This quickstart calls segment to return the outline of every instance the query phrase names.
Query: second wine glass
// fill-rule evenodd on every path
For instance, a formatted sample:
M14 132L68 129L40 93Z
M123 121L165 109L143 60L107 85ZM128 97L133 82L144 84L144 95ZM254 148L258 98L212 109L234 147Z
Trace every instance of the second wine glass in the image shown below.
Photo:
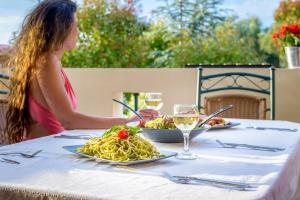
M146 93L145 96L145 104L148 109L160 110L163 105L162 98L162 94L160 93Z
M174 107L174 114L173 119L174 123L179 130L183 133L184 141L184 148L183 152L178 154L176 158L184 160L189 160L196 159L196 156L190 153L189 148L189 137L191 130L195 128L199 120L199 113L197 108L196 105L187 105L175 104Z

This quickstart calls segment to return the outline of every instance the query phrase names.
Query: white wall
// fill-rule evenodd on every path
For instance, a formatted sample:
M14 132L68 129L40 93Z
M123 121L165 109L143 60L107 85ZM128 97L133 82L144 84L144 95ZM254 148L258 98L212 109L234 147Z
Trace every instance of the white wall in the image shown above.
M93 115L112 116L117 116L121 114L121 107L112 101L111 98L122 98L122 92L162 92L164 105L161 111L164 114L172 114L172 108L175 103L180 103L191 104L196 102L196 93L197 73L197 69L181 68L158 68L152 69L146 68L142 69L132 68L128 69L110 68L106 69L80 68L67 68L66 71L77 95L78 101L78 111ZM300 122L300 104L298 103L300 98L300 69L276 69L276 119ZM208 70L207 73L214 73L221 70ZM258 70L259 72L268 73L268 70Z

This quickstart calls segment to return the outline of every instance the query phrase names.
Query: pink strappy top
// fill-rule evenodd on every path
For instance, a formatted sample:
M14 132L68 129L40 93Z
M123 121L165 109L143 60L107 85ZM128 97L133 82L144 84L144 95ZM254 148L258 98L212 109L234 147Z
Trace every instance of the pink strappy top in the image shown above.
M34 99L31 93L29 91L28 100L29 108L29 112L32 118L37 122L47 129L49 135L59 133L65 130L64 129L64 128L53 113L38 102ZM65 88L70 100L73 109L76 109L77 105L77 102L76 97L70 82L67 77L63 69L61 69L61 73L64 79L65 84Z

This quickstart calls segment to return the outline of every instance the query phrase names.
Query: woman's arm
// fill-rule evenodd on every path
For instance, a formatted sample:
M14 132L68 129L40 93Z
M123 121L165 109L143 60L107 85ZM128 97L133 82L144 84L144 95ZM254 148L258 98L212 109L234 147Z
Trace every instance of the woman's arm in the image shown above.
M37 81L48 106L49 106L50 110L54 113L65 129L87 129L108 128L114 125L119 124L125 124L136 119L135 117L130 119L122 118L114 118L94 117L86 115L81 113L75 112L72 108L71 103L65 89L64 85L64 81L61 75L61 69L60 62L54 55L50 55L45 61L38 65ZM149 110L141 113L145 117L152 117L154 111Z

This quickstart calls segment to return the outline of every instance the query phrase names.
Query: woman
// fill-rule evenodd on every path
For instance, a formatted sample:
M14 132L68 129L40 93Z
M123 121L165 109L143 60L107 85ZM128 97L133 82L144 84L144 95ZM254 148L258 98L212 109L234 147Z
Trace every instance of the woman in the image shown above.
M9 109L7 113L7 123L6 132L11 143L18 142L27 139L35 138L51 134L55 134L67 129L93 129L108 128L117 124L125 124L138 119L136 117L128 118L109 118L88 116L75 111L76 105L76 99L73 90L61 65L61 58L65 52L74 49L79 35L76 19L76 4L70 0L44 0L26 17L19 35L14 45L15 55L11 64L15 67L11 81L11 91L9 101ZM146 119L154 117L159 114L153 110L141 110L140 112ZM26 129L26 135L23 134Z

